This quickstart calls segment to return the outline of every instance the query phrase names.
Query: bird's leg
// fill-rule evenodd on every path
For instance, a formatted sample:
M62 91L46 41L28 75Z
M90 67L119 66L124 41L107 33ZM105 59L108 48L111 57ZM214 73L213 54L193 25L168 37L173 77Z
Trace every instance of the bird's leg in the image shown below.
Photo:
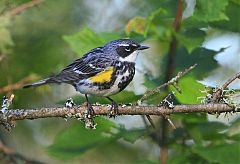
M112 102L112 103L110 110L109 115L110 119L112 117L116 118L115 117L118 113L118 105L114 100L109 97L105 97Z
M91 119L95 114L95 113L90 102L89 101L88 96L87 98L87 94L85 94L85 96L87 103L87 118Z

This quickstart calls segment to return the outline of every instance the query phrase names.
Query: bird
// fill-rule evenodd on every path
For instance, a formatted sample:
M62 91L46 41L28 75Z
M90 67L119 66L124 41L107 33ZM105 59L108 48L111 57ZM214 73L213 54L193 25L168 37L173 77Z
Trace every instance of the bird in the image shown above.
M85 95L87 108L87 117L91 119L94 115L94 111L88 97L88 95L103 97L107 98L111 103L109 117L115 117L118 113L118 104L111 98L109 96L116 94L124 90L128 85L132 81L135 74L135 67L136 59L140 51L150 48L148 46L142 45L135 41L130 39L117 39L119 40L114 40L107 43L101 47L97 47L91 50L80 58L76 60L72 63L62 70L57 74L30 84L25 85L23 88L26 88L40 86L46 84L57 83L55 84L66 83L71 85L79 92Z

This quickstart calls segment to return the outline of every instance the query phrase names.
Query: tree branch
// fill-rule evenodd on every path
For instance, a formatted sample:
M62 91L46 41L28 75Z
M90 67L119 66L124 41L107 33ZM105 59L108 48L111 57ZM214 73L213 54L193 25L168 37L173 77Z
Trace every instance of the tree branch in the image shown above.
M228 87L232 82L238 78L239 80L240 78L240 72L238 73L233 77L229 79L223 84L222 89L224 89Z
M14 8L11 10L7 12L7 13L11 15L12 17L17 15L21 13L29 8L36 6L42 3L44 1L42 0L31 0L33 1L28 2L16 7L17 8Z
M4 145L2 141L0 139L0 152L3 152L5 154L10 154L15 153L13 152L15 151L10 148Z
M168 115L176 113L184 113L205 112L218 113L229 112L239 112L239 108L238 111L236 111L234 108L229 106L225 104L196 104L194 105L176 105L173 109L169 109L161 106L162 107L152 106L127 106L119 107L119 115L160 115L158 116L164 115ZM84 118L84 116L86 111L86 107L85 105L81 105L72 108L60 107L53 108L19 109L13 109L9 110L4 114L0 114L0 122L11 121L21 120L28 119L37 119L44 118L59 117L66 118L70 117L77 118ZM109 107L106 105L96 105L98 106L93 106L94 111L97 116L102 115L107 116L109 113Z
M174 67L178 43L176 38L173 34L172 42L171 40L170 45L168 55L166 71L165 76L166 74L165 81L165 82L169 81L173 76L174 71ZM164 119L162 118L161 124L160 139L159 144L161 148L160 153L160 161L162 164L166 164L167 163L168 153L167 144L168 140L167 136L168 132L168 127L166 119ZM183 0L178 0L177 9L175 19L173 23L173 28L175 32L178 32L180 30L182 18L184 2Z
M225 82L221 88L219 88L212 93L212 96L209 102L212 103L216 103L220 102L220 101L223 97L223 90L229 86L234 80L239 79L240 79L240 72L238 73L233 77L229 79Z
M166 81L170 80L173 75L174 67L174 63L176 62L174 62L177 49L177 41L174 35L173 38L170 44L168 56L167 67L166 72L166 76L165 81ZM184 1L182 0L178 0L177 12L176 13L175 19L173 23L173 28L175 32L178 32L180 29L182 19L183 7Z
M36 75L30 75L20 80L14 84L10 84L5 86L1 88L0 89L0 94L2 93L6 93L11 92L15 90L20 89L26 84L31 81L35 80L37 77Z

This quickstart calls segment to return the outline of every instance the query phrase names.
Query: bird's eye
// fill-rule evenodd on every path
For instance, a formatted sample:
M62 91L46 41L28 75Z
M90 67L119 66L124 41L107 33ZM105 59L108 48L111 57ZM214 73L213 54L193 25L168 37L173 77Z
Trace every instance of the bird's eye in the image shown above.
M130 46L126 46L125 49L125 51L130 51L131 50Z

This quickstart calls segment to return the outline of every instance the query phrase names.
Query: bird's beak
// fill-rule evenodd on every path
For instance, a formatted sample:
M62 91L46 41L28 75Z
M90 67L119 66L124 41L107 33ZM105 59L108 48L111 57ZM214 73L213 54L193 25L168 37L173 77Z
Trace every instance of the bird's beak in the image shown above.
M136 49L141 50L142 50L150 48L148 46L140 45L141 46Z

